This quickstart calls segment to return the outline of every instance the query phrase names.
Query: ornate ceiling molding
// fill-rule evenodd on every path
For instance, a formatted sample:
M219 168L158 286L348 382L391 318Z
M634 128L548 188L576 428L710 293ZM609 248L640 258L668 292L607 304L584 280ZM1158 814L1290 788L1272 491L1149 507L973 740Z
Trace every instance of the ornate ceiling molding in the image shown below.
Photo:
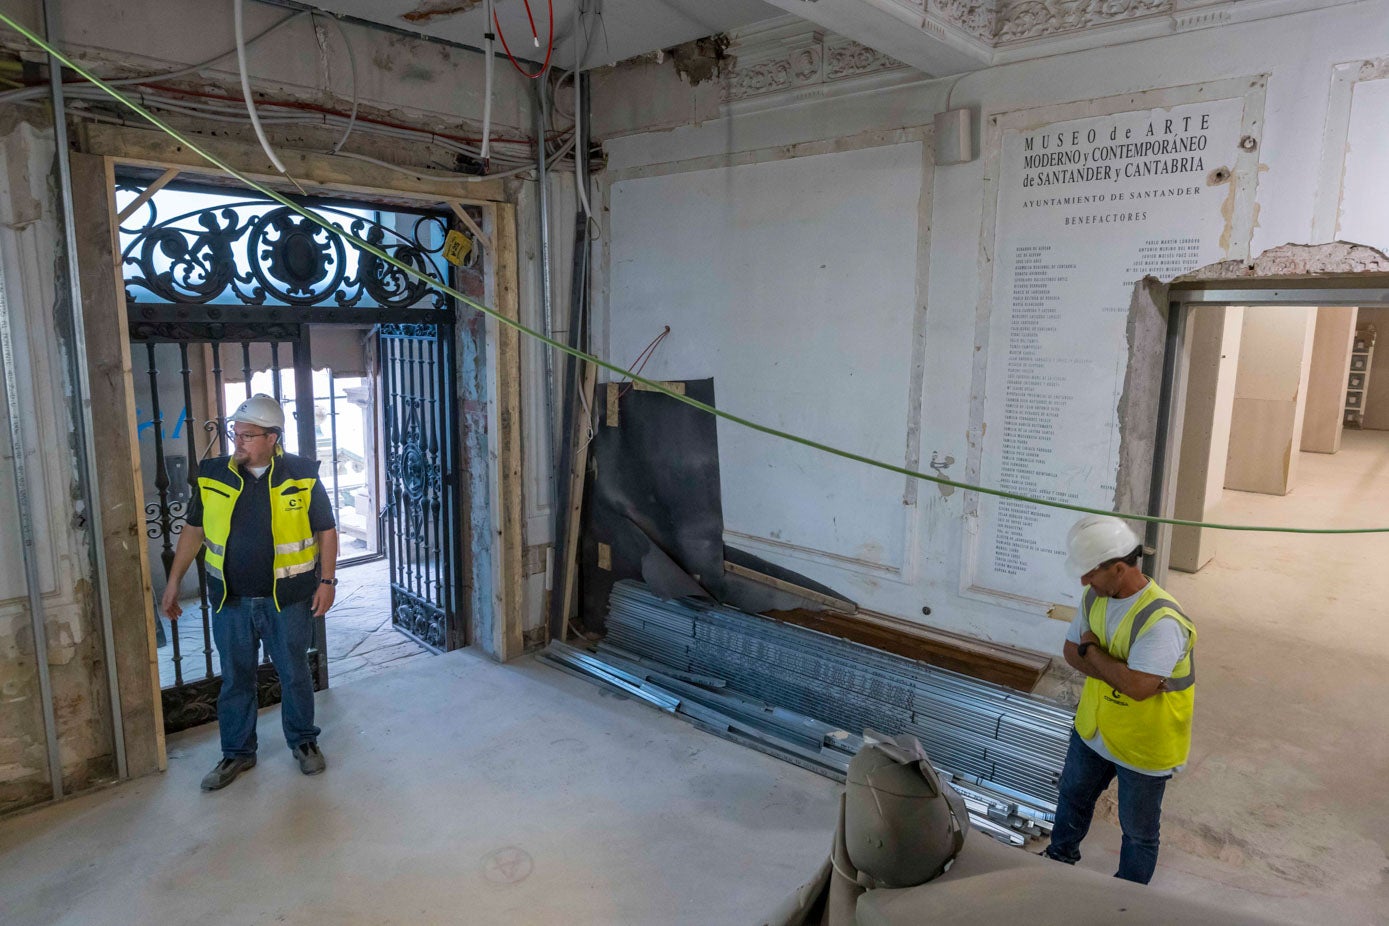
M950 25L962 30L973 38L992 44L997 27L997 16L996 7L999 0L931 0L929 11Z
M736 63L724 73L721 97L725 104L760 96L832 83L907 68L904 63L852 40L804 28L803 23L798 30L778 29L739 36L730 50L736 58Z
M1173 0L998 0L992 43L998 45L1077 32L1095 27L1146 17L1171 15L1174 7ZM963 3L967 0L946 0L955 3Z

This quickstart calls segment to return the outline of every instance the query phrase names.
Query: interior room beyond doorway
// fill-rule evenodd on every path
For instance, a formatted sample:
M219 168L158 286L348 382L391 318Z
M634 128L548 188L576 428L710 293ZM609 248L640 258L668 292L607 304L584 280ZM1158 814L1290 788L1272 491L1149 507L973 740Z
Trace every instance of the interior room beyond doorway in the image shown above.
M1365 797L1380 790L1377 772L1389 759L1389 714L1364 708L1389 696L1382 666L1389 654L1389 632L1376 617L1389 593L1389 534L1316 535L1173 529L1167 586L1199 628L1199 694L1191 762L1173 783L1164 813L1163 840L1195 854L1235 864L1285 897L1352 890L1379 883L1385 859L1380 836L1389 822L1389 808ZM1221 523L1326 528L1378 526L1389 522L1389 350L1376 357L1375 338L1389 329L1389 310L1377 308L1201 305L1190 309L1186 325L1190 361L1176 475L1175 517Z

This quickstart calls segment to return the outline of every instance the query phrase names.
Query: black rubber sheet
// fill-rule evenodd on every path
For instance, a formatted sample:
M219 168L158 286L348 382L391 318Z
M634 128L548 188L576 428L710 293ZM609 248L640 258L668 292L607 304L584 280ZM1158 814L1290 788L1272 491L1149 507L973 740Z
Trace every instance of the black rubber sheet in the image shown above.
M610 424L609 384L600 384L595 395L600 417L591 447L581 547L581 614L586 630L603 633L612 584L625 578L643 581L661 598L704 597L751 612L822 607L804 598L724 571L724 559L753 570L833 597L844 598L833 590L741 550L725 547L716 418L668 396L623 384L618 387L616 426ZM715 405L713 379L683 381L686 396Z

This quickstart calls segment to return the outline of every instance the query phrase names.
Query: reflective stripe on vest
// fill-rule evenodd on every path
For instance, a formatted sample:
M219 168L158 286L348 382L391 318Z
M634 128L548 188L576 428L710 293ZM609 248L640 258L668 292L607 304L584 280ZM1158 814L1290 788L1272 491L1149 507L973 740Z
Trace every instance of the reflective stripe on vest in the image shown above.
M1098 732L1111 755L1137 768L1161 771L1186 763L1189 753L1195 690L1194 648L1196 639L1195 627L1172 598L1153 581L1135 600L1116 629L1113 639L1107 639L1106 613L1108 600L1087 589L1081 601L1090 631L1098 637L1106 651L1116 659L1127 660L1133 644L1153 627L1157 618L1171 617L1188 632L1187 647L1160 691L1143 701L1134 701L1098 679L1087 678L1076 716L1076 729L1083 739L1092 739Z
M317 567L318 545L309 520L309 509L317 477L287 478L276 485L275 472L277 462L284 466L282 455L278 453L271 460L267 475L270 497L270 525L273 548L273 597L278 610L279 581L313 571ZM208 575L222 582L222 597L214 606L219 611L227 599L224 568L226 545L230 534L232 513L245 484L234 462L226 460L226 476L237 480L236 485L213 476L200 476L198 481L204 508L204 531L205 559Z

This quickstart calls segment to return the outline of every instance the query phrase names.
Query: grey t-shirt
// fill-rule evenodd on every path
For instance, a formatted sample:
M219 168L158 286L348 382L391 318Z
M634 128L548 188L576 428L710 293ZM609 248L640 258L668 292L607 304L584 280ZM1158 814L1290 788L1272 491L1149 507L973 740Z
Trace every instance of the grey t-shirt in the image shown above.
M1189 633L1176 621L1168 616L1157 620L1133 645L1126 661L1130 669L1166 678L1170 676L1186 649ZM1106 639L1112 639L1136 597L1146 591L1147 585L1134 596L1122 599L1112 598L1106 599ZM1181 770L1181 766L1166 770L1154 770L1137 768L1114 757L1105 746L1099 733L1085 743L1103 757L1116 764L1147 775L1166 776ZM1079 611L1068 629L1066 640L1079 645L1084 632L1089 629L1088 615Z

